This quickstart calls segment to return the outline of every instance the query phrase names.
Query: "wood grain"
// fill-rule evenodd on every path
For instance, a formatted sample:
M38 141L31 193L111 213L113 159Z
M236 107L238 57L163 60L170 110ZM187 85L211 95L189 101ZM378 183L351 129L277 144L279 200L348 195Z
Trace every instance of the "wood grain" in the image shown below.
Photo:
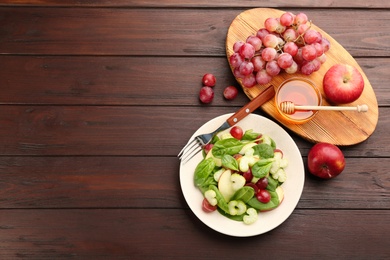
M24 55L32 54L37 55L123 55L162 56L195 56L199 57L216 56L226 56L225 43L227 29L234 18L245 9L226 8L222 9L204 8L200 10L196 8L164 8L163 12L158 8L91 8L75 7L71 8L37 7L22 7L14 8L0 7L0 15L1 21L7 21L0 31L1 53ZM331 35L354 56L370 56L383 57L388 55L388 49L390 45L386 32L390 31L390 23L384 23L388 18L387 12L376 9L334 9L301 8L309 17L313 17L314 23ZM359 17L359 23L364 25L364 31L358 27L350 27L353 17ZM285 11L296 11L298 10L285 7Z
M277 89L286 79L294 77L304 77L310 79L319 89L323 98L323 105L329 105L323 92L322 85L323 77L332 65L337 64L348 64L358 69L361 73L364 79L365 86L362 94L359 99L349 105L354 106L360 104L367 104L369 108L369 112L362 114L353 112L329 111L319 111L313 119L304 124L293 124L285 121L276 108L275 100L272 100L263 105L261 108L275 119L302 137L312 142L326 142L338 145L353 145L365 141L375 130L378 120L378 105L374 91L366 75L355 60L341 45L325 32L313 24L311 27L320 32L322 36L329 40L331 44L330 50L326 53L327 57L327 61L321 66L320 70L308 76L299 73L292 75L286 73L282 73L272 79L271 84ZM279 17L285 12L280 10L265 8L257 8L244 11L233 20L228 31L226 41L226 50L228 58L234 53L233 46L235 42L245 40L248 36L256 34L257 30L264 27L264 21L269 17ZM243 86L244 91L250 99L256 97L265 86L257 85L252 88L245 88L242 84L241 78L236 80Z
M179 0L163 1L145 0L141 1L125 0L114 2L110 0L98 0L88 1L70 0L66 1L58 0L1 0L0 5L27 6L39 6L72 7L76 6L89 7L141 7L182 7L194 7L196 8L200 6L203 8L208 7L208 8L217 7L222 8L231 7L252 8L262 6L268 6L269 2L266 0L255 1L249 0L242 0L238 2L233 2L222 0L209 1L205 0L200 1L190 0ZM285 1L274 2L272 6L279 7L285 7L285 6L305 8L316 7L316 8L323 7L333 7L331 8L340 7L349 8L352 6L355 8L367 8L368 6L372 8L386 8L390 7L389 2L380 0L373 0L368 3L364 0L353 0L339 1L335 2L331 0L312 1L310 0L304 0L295 2Z
M389 234L390 182L388 174L390 138L388 131L390 123L390 94L388 87L390 63L388 34L390 26L388 22L390 2L379 0L313 1L305 0L272 2L272 6L288 11L303 11L353 55L370 80L379 102L379 121L374 133L365 142L342 148L348 163L343 174L330 181L320 181L306 173L304 191L296 209L286 222L271 232L249 239L224 236L203 225L189 209L182 195L178 179L179 163L176 155L196 129L209 120L222 114L233 112L247 102L249 98L240 90L237 100L225 101L221 94L225 86L238 84L232 75L226 58L225 43L227 30L232 20L245 9L271 5L269 1L139 0L110 1L106 0L70 1L48 0L0 0L0 211L0 259L195 259L239 259L259 256L274 259L351 259L389 259ZM212 71L217 77L214 101L207 106L198 101L201 75ZM290 133L302 154L305 163L312 144L283 126ZM265 112L256 109L255 113L269 117Z
M61 156L51 157L47 156L31 157L0 157L1 180L0 198L0 208L15 209L41 209L104 208L108 209L123 208L188 208L179 185L179 160L175 157L140 157L118 156ZM330 181L326 181L315 178L307 173L304 190L297 209L347 209L368 208L387 210L390 203L390 178L387 172L387 168L390 163L390 158L354 158L348 157L346 161L346 167L343 173L337 178ZM367 200L355 195L357 190L364 190ZM307 159L304 157L305 165Z
M2 106L0 117L0 135L8 137L0 139L0 154L5 155L71 155L75 156L96 155L129 156L176 156L193 133L202 125L213 118L223 114L235 112L237 108L225 107L217 107L211 110L208 106L186 107L156 106ZM390 144L390 137L386 134L388 130L386 126L390 120L389 108L383 108L383 114L380 125L369 142L346 149L346 155L362 156L366 155L384 157L389 156L390 152L385 147ZM307 149L311 145L305 144L301 149ZM202 115L198 117L189 117L189 115ZM175 138L160 138L162 136Z
M8 210L0 215L1 231L0 244L2 257L9 259L21 258L36 259L67 259L71 258L86 259L157 259L217 259L222 255L228 254L227 259L241 259L243 252L254 254L261 252L262 257L282 259L290 259L293 249L300 258L321 258L325 255L333 259L370 259L374 256L378 259L386 259L390 253L387 237L390 230L390 212L381 210L296 210L284 224L279 228L260 236L248 238L239 238L224 236L210 229L198 221L191 211L184 209L167 209L99 209L81 210L77 209L63 210ZM205 254L204 250L189 250L189 248L208 248L212 243L212 249ZM383 228L376 228L379 222ZM320 235L321 239L311 239ZM230 250L231 245L235 248Z
M215 94L213 102L207 107L222 106L240 107L247 103L248 99L231 73L226 57L160 57L156 59L155 57L93 56L27 56L7 55L0 58L0 92L0 103L6 104L87 105L163 105L192 106L198 102L198 93L201 86L201 77L206 72L213 72L217 79L217 83L214 88ZM382 83L390 80L390 60L386 58L375 58L365 57L356 59L368 77L377 95L379 105L385 105L390 103L390 94L387 85ZM230 84L238 87L240 91L238 97L232 101L225 100L222 95L223 89ZM159 73L147 73L157 71ZM25 77L20 77L21 73Z

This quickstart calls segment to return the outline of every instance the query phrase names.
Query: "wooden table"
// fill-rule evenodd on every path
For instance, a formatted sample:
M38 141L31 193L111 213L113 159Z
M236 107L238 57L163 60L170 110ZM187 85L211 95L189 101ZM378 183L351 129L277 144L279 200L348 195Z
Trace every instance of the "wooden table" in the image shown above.
M248 259L252 258L283 259L390 259L390 135L390 93L389 88L390 76L390 2L381 0L311 1L206 1L202 0L142 1L74 1L2 0L0 4L0 159L0 259ZM176 156L193 132L207 121L222 114L233 112L249 101L243 92L233 101L224 100L222 93L225 86L237 84L230 71L225 55L225 39L229 23L242 11L257 7L270 7L293 12L304 11L320 27L331 35L353 55L368 77L376 93L379 105L379 122L373 135L363 143L343 148L347 165L345 171L332 181L322 181L311 177L307 172L303 193L295 211L282 225L271 231L255 237L240 238L223 235L212 230L199 221L186 204L179 185L179 161ZM201 78L207 72L217 76L216 96L210 105L202 105L198 100ZM291 133L301 152L305 163L312 144ZM267 116L260 109L255 114Z

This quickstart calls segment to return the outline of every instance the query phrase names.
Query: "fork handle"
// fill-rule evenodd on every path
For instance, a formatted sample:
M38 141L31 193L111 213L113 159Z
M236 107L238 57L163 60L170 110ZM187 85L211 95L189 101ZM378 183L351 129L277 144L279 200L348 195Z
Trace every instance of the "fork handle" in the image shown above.
M271 85L270 85L256 97L251 100L251 101L241 108L235 113L230 117L227 120L228 124L231 126L235 125L237 123L262 105L269 100L275 95L275 91L273 86Z

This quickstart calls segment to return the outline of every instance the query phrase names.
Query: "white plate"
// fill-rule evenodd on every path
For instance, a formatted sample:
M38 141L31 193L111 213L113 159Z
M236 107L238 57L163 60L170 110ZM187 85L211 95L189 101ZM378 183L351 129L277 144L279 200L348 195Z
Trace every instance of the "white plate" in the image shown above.
M243 237L253 236L265 233L275 228L284 222L288 218L295 208L302 194L304 183L304 167L302 157L296 144L286 131L274 122L264 117L254 114L250 114L237 124L245 130L252 129L256 132L269 135L276 143L277 147L282 150L284 154L284 158L288 159L289 164L286 170L287 176L287 180L282 186L285 193L284 199L281 205L275 209L268 212L260 212L258 220L253 225L247 225L239 221L235 221L223 216L217 211L210 213L205 213L202 209L203 196L198 188L194 185L194 172L197 165L202 159L202 153L198 154L192 159L186 163L180 165L180 183L184 197L193 213L206 225L219 232L230 236ZM190 140L200 134L212 132L224 122L231 114L226 114L215 118L207 122L194 133Z

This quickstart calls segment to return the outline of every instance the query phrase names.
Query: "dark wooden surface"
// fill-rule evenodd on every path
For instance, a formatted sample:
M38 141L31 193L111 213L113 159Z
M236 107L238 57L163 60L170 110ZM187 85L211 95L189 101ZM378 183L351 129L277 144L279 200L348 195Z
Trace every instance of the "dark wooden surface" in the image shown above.
M390 2L381 0L309 1L195 1L191 0L163 1L32 1L2 0L0 4L0 165L0 259L252 259L265 257L271 259L390 259L390 135L390 73ZM328 182L315 179L307 173L302 197L291 217L279 227L265 234L249 238L236 238L219 234L202 224L189 209L180 191L178 152L197 128L215 116L235 111L249 100L241 90L235 101L227 102L221 95L226 85L237 85L230 71L225 55L225 36L231 21L243 10L256 7L269 7L296 12L303 11L319 26L343 45L356 59L368 77L377 95L380 113L377 128L368 140L360 144L343 148L347 165L343 174ZM202 75L209 72L217 76L216 96L211 105L201 105L197 96ZM309 149L314 145L292 134L306 162ZM259 109L256 114L264 115Z

